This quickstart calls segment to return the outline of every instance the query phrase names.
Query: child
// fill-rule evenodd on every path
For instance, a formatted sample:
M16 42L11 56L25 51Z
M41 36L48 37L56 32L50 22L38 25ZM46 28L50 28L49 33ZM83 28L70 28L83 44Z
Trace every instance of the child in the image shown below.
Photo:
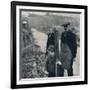
M55 50L53 45L50 45L48 48L47 52L48 52L47 58L46 67L48 73L48 77L55 77L55 62L56 64L55 55Z

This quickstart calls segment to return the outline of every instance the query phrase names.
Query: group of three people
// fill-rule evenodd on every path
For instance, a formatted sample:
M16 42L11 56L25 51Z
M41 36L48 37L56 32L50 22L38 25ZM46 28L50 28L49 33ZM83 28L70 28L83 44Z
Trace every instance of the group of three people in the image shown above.
M64 75L64 70L66 69L68 73L68 76L73 76L73 63L75 56L76 58L77 48L77 42L75 33L72 32L71 28L68 27L70 27L70 23L66 23L61 26L62 27L64 28L64 30L62 33L58 33L60 32L55 29L57 28L53 28L52 30L48 35L47 45L46 50L46 58L47 56L46 68L48 72L48 77L63 77Z

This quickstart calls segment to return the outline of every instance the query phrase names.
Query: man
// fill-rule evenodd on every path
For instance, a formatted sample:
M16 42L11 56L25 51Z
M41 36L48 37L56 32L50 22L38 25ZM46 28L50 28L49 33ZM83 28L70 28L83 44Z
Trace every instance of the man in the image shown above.
M71 31L70 27L70 23L66 23L61 26L63 26L65 31L62 33L61 38L61 51L60 60L62 64L61 72L59 72L63 74L61 75L64 75L64 69L67 69L68 75L69 76L73 76L73 60L76 56L77 50L76 35Z
M59 47L60 42L61 32L64 31L62 26L57 27L59 28L55 27L54 26L51 30L50 28L50 33L48 34L47 47L47 63L46 64L47 70L49 74L48 76L51 77L60 76L64 76L62 75L63 73L61 70L62 66L61 68L61 63L59 59L59 54L61 50L60 49L60 45ZM60 73L57 72L61 71L60 72ZM60 33L59 31L60 29Z
M46 55L45 55L47 59L46 64L46 69L48 73L48 77L55 77L55 61L56 63L55 56L55 38L54 29L52 28L50 28L50 30L48 34L47 44L46 49Z

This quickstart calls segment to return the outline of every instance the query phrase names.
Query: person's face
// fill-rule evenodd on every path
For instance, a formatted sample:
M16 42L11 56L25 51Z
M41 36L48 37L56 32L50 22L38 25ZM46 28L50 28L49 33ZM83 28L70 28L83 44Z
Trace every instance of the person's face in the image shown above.
M27 29L28 25L27 24L23 24L23 28L26 29Z
M69 24L67 27L67 30L70 30L71 28L71 26Z
M49 31L51 33L53 33L53 29L51 27Z
M64 27L65 31L67 31L67 27Z

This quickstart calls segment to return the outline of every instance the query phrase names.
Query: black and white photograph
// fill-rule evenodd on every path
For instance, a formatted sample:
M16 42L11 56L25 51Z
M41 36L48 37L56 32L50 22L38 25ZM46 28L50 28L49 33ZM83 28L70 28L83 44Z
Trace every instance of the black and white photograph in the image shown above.
M61 84L62 85L70 85L75 82L77 84L83 84L87 82L86 79L87 72L86 67L87 61L83 60L85 59L85 53L86 51L84 47L86 47L85 42L85 37L86 33L85 28L86 30L86 23L85 25L86 19L86 12L85 14L87 7L85 6L80 6L80 8L77 4L75 8L74 5L72 9L72 5L68 8L66 8L70 5L68 5L64 8L65 5L58 6L60 5L58 3L56 7L55 5L57 4L41 4L37 3L35 4L33 3L25 4L27 6L21 6L25 3L16 2L16 6L14 8L15 3L15 1L13 5L12 3L13 10L15 9L17 11L12 11L12 15L14 22L12 23L16 22L15 26L12 26L14 30L13 33L14 38L16 41L12 43L15 44L15 49L12 49L16 51L15 52L16 59L13 63L13 70L15 70L15 72L13 72L12 80L15 80L12 85L12 88L15 88L14 85L18 87L30 87L29 84L32 87L36 86L44 86L44 84L51 86L55 86L55 82L57 86ZM14 74L16 74L15 79L14 78ZM14 14L16 18L15 20L14 18ZM14 44L13 46L13 48L14 48Z
M20 34L21 32L20 41L20 49L21 47L20 54L20 78L35 78L52 77L58 77L75 76L79 76L80 74L80 13L56 12L45 12L26 10L21 10L20 17Z

